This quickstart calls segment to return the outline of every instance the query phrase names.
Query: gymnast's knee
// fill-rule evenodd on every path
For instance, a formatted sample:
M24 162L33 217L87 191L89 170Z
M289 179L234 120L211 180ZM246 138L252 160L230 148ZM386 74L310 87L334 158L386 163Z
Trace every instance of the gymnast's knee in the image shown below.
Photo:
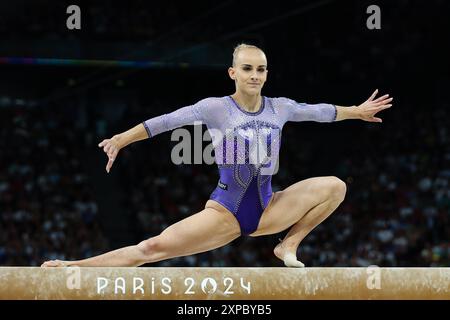
M156 236L140 242L137 246L138 249L146 260L151 260L154 255L162 251L162 241L158 238L160 237Z
M344 199L347 191L347 187L345 182L338 178L334 176L332 176L329 181L330 193L332 198L338 200L336 201L342 202Z

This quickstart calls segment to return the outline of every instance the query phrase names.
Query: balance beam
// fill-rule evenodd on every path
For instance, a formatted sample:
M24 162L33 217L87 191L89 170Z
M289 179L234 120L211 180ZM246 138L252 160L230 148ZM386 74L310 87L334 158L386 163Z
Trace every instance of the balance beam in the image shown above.
M359 268L173 268L81 268L77 267L57 268L22 267L0 267L0 299L17 300L135 300L201 300L205 299L224 300L326 300L333 299L342 300L355 299L359 300L376 299L388 300L395 299L427 299L450 300L450 268L381 268L377 267Z

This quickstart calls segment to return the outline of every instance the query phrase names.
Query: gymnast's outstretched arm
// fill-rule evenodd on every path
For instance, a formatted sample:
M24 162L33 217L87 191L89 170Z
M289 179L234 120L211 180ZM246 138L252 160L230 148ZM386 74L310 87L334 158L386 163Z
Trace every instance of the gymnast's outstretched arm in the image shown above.
M106 166L106 171L109 172L120 150L131 143L152 137L160 133L174 129L189 124L193 124L197 121L203 122L207 119L208 111L211 107L214 107L215 98L206 98L192 105L180 108L168 114L164 114L147 120L124 132L116 135L109 139L105 139L97 145L104 150L108 157L108 162Z
M352 119L358 119L370 122L382 122L382 119L375 117L376 113L392 106L391 101L392 103L393 98L389 98L388 94L382 96L376 99L375 98L379 90L375 90L371 96L365 101L359 105L347 106L339 106L327 103L311 104L303 103L299 103L291 99L283 98L276 98L278 105L282 106L283 113L286 121L292 121L296 122L303 121L330 122Z
M361 104L357 106L346 107L340 106L336 106L337 112L335 121L345 120L350 119L358 119L370 122L377 122L381 123L383 119L375 117L376 113L392 106L391 101L392 103L393 97L389 98L389 94L384 95L374 100L374 99L378 92L378 88L368 99Z

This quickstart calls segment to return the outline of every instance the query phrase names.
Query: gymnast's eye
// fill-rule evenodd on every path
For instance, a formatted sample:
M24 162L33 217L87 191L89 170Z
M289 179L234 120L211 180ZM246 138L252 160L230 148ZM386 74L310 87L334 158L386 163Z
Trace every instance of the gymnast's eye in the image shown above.
M242 70L246 71L250 71L251 69L252 68L247 66L242 68L244 69Z

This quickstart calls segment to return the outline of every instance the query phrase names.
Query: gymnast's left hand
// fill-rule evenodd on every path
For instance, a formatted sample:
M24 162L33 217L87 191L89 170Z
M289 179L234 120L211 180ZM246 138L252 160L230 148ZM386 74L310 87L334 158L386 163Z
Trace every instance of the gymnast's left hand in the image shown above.
M119 142L120 138L117 134L110 139L104 139L98 146L103 149L103 151L107 154L108 158L108 161L106 167L106 171L109 173L112 166L117 157L118 154L121 148L121 146Z
M375 98L378 93L378 89L376 89L370 97L364 102L357 107L358 112L360 119L365 121L372 122L377 122L381 123L382 119L374 116L378 112L391 107L392 106L391 101L392 103L393 97L389 98L389 94L386 94L376 99Z

